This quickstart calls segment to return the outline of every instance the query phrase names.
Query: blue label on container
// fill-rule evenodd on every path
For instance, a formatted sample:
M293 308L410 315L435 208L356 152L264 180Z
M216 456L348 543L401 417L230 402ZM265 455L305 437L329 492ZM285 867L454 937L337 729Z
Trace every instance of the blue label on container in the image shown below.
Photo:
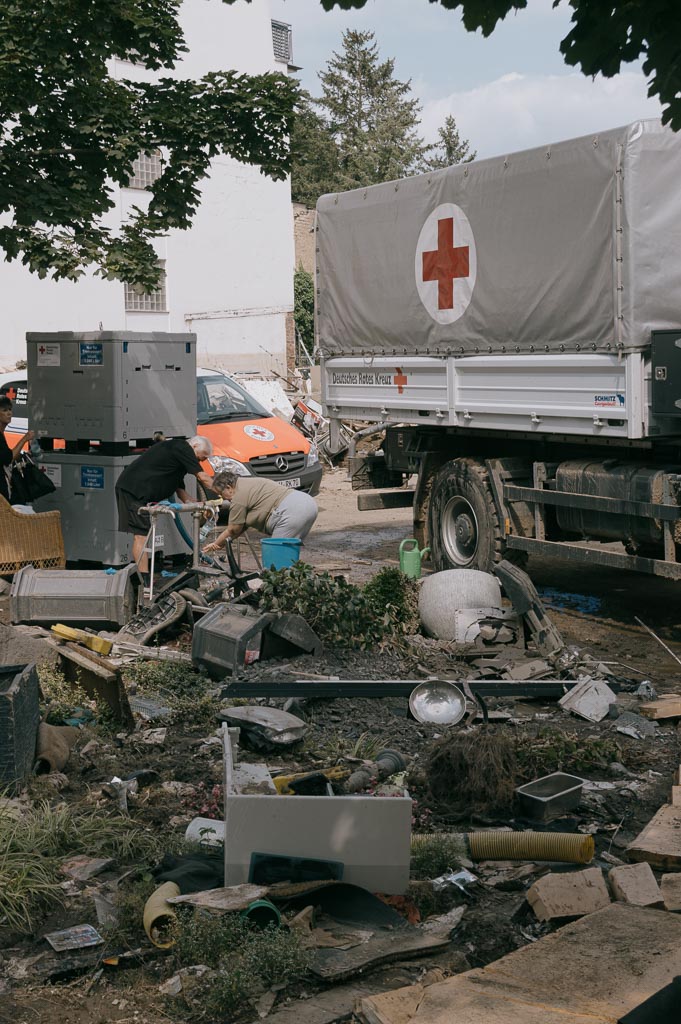
M103 343L79 343L79 366L99 366L103 365Z
M81 487L95 489L104 489L104 468L93 466L82 466L80 475L81 477Z

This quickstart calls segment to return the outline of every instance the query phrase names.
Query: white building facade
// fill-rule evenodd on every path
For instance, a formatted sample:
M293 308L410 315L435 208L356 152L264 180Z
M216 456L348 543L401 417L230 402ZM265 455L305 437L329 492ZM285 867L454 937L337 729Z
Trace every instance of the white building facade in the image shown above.
M89 273L76 283L40 279L17 262L0 262L0 369L12 369L25 355L25 334L30 331L73 331L114 330L194 332L198 335L198 365L245 371L286 373L286 320L293 307L294 242L289 180L274 182L255 168L221 156L213 162L210 174L201 184L202 202L189 231L172 230L154 244L165 269L165 284L156 295L141 295L120 282L107 282ZM173 76L197 78L211 71L234 70L251 75L277 70L286 74L290 58L290 37L285 26L270 21L269 0L225 4L220 0L184 0L180 17L189 51L174 69ZM140 158L128 188L116 189L116 207L105 220L114 230L126 221L133 206L143 207L149 200L144 187L160 169L155 158ZM154 79L154 73L118 60L111 69L115 77Z

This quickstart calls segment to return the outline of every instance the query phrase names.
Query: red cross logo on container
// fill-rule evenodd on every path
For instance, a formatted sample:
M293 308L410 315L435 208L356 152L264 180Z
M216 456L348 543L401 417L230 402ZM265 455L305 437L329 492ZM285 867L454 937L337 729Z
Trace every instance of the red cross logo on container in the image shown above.
M423 225L418 240L415 257L415 276L418 293L422 303L431 317L440 324L452 324L464 314L470 302L475 284L477 271L476 247L472 229L467 216L459 206L449 203L438 206L428 217Z

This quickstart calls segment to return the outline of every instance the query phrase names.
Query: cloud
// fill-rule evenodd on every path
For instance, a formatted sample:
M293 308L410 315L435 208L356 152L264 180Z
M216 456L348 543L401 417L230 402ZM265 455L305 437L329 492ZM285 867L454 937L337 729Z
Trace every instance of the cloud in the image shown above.
M626 124L642 118L661 116L661 106L657 100L648 98L645 78L642 72L630 71L609 79L598 77L593 80L575 72L558 75L527 75L514 72L467 91L460 91L426 101L423 106L422 132L429 141L436 137L438 129L450 113L454 116L462 137L468 139L480 158L521 150Z

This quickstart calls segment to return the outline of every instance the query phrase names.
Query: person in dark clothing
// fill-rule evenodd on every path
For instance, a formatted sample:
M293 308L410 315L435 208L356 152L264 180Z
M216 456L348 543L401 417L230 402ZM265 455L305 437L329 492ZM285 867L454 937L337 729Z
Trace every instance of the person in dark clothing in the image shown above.
M212 455L212 444L206 437L196 436L187 441L182 438L159 441L143 453L122 472L116 484L119 530L134 534L132 556L142 573L147 573L147 556L144 550L144 543L150 527L150 517L139 512L140 506L169 499L174 493L180 502L187 502L192 500L183 487L186 474L195 475L204 487L211 488L212 476L203 472L200 461Z
M14 447L11 449L5 437L5 431L12 418L13 408L11 399L6 396L0 396L0 495L10 502L10 472L12 463L18 459L25 445L33 440L35 432L29 431L24 434Z

